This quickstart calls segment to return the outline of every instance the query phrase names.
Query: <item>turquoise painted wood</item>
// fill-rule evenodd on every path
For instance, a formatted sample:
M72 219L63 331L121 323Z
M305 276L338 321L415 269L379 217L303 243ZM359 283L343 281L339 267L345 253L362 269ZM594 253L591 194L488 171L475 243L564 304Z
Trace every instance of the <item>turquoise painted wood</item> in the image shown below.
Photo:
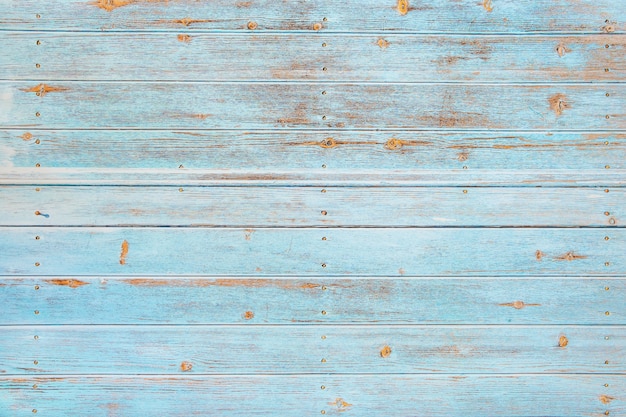
M626 175L625 6L615 0L386 0L336 1L58 0L53 2L0 0L0 287L0 416L316 416L614 416L626 413L626 248L623 221Z
M252 229L192 227L147 227L135 228L101 227L86 228L30 227L26 228L2 227L0 246L0 274L14 276L39 274L44 275L200 275L204 276L243 275L314 276L318 275L425 276L457 275L462 276L528 276L532 275L619 276L626 274L626 262L623 249L626 229L618 228L609 231L599 228L347 228L262 228Z
M294 0L278 2L271 0L236 1L222 0L206 1L186 0L62 0L44 4L36 0L1 0L0 5L5 12L0 19L0 27L12 30L74 30L107 31L143 30L158 31L194 31L198 30L233 31L288 31L372 32L380 31L429 33L434 32L459 33L605 33L623 33L626 14L621 3L613 0L482 0L466 2L451 0L432 0L425 4L414 0L398 2L398 0L365 0L301 2Z
M463 182L480 185L496 179L503 185L524 185L524 181L513 179L520 175L538 177L534 180L545 186L554 183L549 174L561 169L561 179L599 183L623 183L623 172L614 175L614 170L625 169L626 134L604 132L570 133L548 131L536 133L510 131L506 132L375 131L350 131L326 130L319 132L285 130L264 132L197 130L192 131L68 130L0 130L0 163L4 167L0 172L1 183L24 183L24 178L32 175L31 183L49 183L62 175L67 177L56 183L87 184L100 183L105 174L109 177L112 173L103 169L124 169L127 182L144 184L146 177L165 184L190 169L221 169L219 180L224 180L242 170L249 171L256 185L265 178L289 175L287 185L296 182L310 174L310 180L324 177L325 182L345 181L352 184L380 176L378 182L413 173L421 173L422 181L434 182L449 177L451 170L466 169L455 183ZM17 171L13 177L9 168L34 168L37 163L43 168L69 168L55 171ZM132 175L136 169L155 169L153 174ZM355 170L367 170L367 175L357 174ZM200 183L205 184L209 179L207 174ZM182 173L177 168L181 165L186 168ZM426 170L438 170L435 176ZM337 169L345 170L338 175L334 173ZM153 175L168 170L166 175ZM472 171L483 170L476 176ZM179 180L183 185L189 178Z
M32 415L32 408L49 415L86 414L97 416L161 414L166 409L171 416L187 416L191 414L227 416L306 415L349 415L378 416L384 413L400 415L463 416L503 415L516 417L533 416L603 415L606 410L618 415L626 410L621 389L626 378L622 375L348 375L261 376L257 375L196 376L188 374L179 376L100 376L0 377L0 385L9 395L0 399L4 408L18 415Z
M393 325L397 324L488 325L622 325L626 323L626 280L607 277L581 277L470 278L362 277L338 278L332 277L286 278L272 277L236 278L232 277L206 278L158 276L140 277L101 277L32 276L16 278L3 278L0 282L0 300L4 313L0 318L0 324L44 325L177 324L264 324L281 325L304 324L362 324Z
M12 375L53 374L159 374L179 374L187 372L202 374L283 374L338 373L363 374L460 373L464 374L591 373L626 373L626 363L619 360L604 364L605 358L618 356L626 346L625 327L589 326L585 327L473 326L290 326L288 330L281 326L116 326L79 327L31 326L25 328L14 326L3 331L6 339L0 352L1 372ZM187 369L186 362L193 368ZM38 363L32 361L36 356Z
M0 68L8 78L19 80L57 81L61 80L126 81L220 81L299 80L303 81L436 82L444 79L448 82L586 82L593 81L614 82L623 79L626 70L625 41L620 35L566 36L438 36L379 34L335 36L320 34L285 34L277 35L225 34L127 33L8 32L0 34L0 43L10 44L16 59L4 63ZM159 54L144 54L138 61L136 53L146 45L159 45ZM284 44L289 44L294 53L284 54Z
M499 130L518 129L535 130L558 129L569 131L610 130L626 129L626 88L623 84L525 85L391 84L307 84L301 83L177 82L106 82L64 81L48 85L35 82L1 81L0 94L4 99L0 122L6 127L21 129L44 128L72 129L91 128L164 129L313 129L319 131L329 128L354 129L492 129ZM319 72L332 72L334 68L320 67ZM206 97L220 97L214 101Z
M375 226L380 227L475 226L576 227L623 226L621 221L626 203L625 189L616 189L607 194L603 188L549 188L537 190L530 188L498 188L424 187L420 188L394 187L377 188L345 187L196 187L44 187L37 191L30 187L6 187L0 187L0 197L12 211L0 209L0 225L5 226L147 226L290 227ZM575 209L563 210L562 201L578 201ZM32 210L36 206L38 215Z

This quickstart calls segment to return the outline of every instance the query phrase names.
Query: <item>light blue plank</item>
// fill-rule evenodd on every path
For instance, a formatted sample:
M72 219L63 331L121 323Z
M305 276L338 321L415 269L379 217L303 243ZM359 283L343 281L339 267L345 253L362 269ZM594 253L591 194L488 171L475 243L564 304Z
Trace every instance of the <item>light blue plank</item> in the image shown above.
M299 83L185 83L163 82L136 83L130 82L63 82L51 84L0 81L0 94L5 98L0 123L5 127L24 129L53 128L216 129L259 129L294 128L324 130L330 128L363 129L498 129L554 130L626 129L626 120L623 111L626 106L626 84L599 85L523 86L428 84L335 84L324 86ZM324 73L322 63L317 71Z
M0 19L0 27L7 29L98 30L166 30L171 31L194 30L248 30L248 22L256 22L256 31L273 30L314 31L316 22L323 31L377 31L448 32L456 33L471 32L559 32L585 32L600 33L604 30L623 31L626 14L619 1L607 0L505 0L461 2L450 0L431 0L426 4L411 0L403 15L398 8L398 0L334 1L300 3L294 0L279 2L271 0L238 1L216 0L205 2L190 0L65 0L42 4L35 0L1 0L0 6L5 12Z
M626 190L620 188L608 193L600 188L554 188L548 189L520 188L445 188L441 187L407 188L387 187L383 188L329 187L325 188L295 187L39 187L39 192L30 187L0 187L0 226L191 226L280 227L359 226L399 227L414 226L519 226L552 227L613 226L621 219L626 202ZM319 216L323 209L333 215ZM563 201L572 202L565 211Z
M4 313L0 318L0 325L31 324L271 324L351 324L527 324L626 325L626 305L623 301L626 290L626 280L600 278L592 279L562 278L494 279L484 278L462 279L424 279L408 278L385 279L347 278L245 279L221 278L216 279L159 277L131 278L102 276L73 278L63 277L30 277L0 280L0 300ZM321 308L328 314L321 315Z
M10 46L10 59L0 59L0 76L4 79L57 82L68 80L122 80L203 81L264 80L422 82L454 81L459 82L560 82L619 81L624 79L626 68L624 49L626 38L617 35L556 37L522 36L425 36L382 34L337 36L331 35L263 35L251 37L246 35L153 33L108 33L8 32L0 34L0 42ZM159 53L145 53L139 61L136 53L147 45L158 45ZM329 67L331 71L320 71L320 65Z
M406 172L418 170L482 169L490 171L504 170L497 178L527 170L536 174L540 171L545 175L556 169L568 169L564 177L593 180L593 174L582 171L592 169L606 170L606 165L613 169L625 169L626 135L619 133L572 133L544 132L540 133L508 132L497 133L475 132L468 133L427 131L392 131L386 132L329 130L323 132L281 131L259 132L217 131L57 131L24 129L26 130L0 130L0 167L57 167L62 168L175 169L182 165L188 169L264 170L266 175L289 169L306 170L319 169L325 164L328 170L368 170L370 175L376 175L375 170L387 170L381 176L391 176L394 169ZM79 178L95 180L87 170L79 174ZM50 171L43 175L36 172L42 182L52 178ZM602 172L601 176L607 179L611 172ZM438 171L436 177L442 178L446 173ZM479 184L479 178L473 177L470 181ZM167 171L166 178L177 175Z
M261 416L276 415L287 416L320 415L323 409L327 415L353 415L377 417L381 415L408 416L418 415L471 417L496 416L509 417L603 415L607 409L614 416L626 411L623 395L626 379L623 375L604 375L600 376L580 375L546 376L542 375L476 376L425 375L405 376L378 375L360 376L307 375L303 376L236 376L134 377L122 376L100 377L0 378L0 386L7 395L0 397L0 404L16 416L31 416L34 408L40 415L86 415L107 417L117 415L151 415L188 416L193 414L219 416Z
M560 327L495 326L491 327L459 326L436 327L432 326L203 326L116 326L9 326L1 329L6 338L0 347L0 371L5 375L60 374L66 375L85 374L159 374L181 374L187 372L202 374L218 374L382 373L391 374L434 373L470 374L563 373L626 373L623 351L626 347L626 328L613 326Z
M455 275L470 276L493 275L499 276L564 275L582 276L593 275L623 276L626 272L624 245L626 230L584 229L483 228L317 229L143 228L20 228L2 227L0 231L0 275L181 275L299 275L304 276L325 275L428 276Z

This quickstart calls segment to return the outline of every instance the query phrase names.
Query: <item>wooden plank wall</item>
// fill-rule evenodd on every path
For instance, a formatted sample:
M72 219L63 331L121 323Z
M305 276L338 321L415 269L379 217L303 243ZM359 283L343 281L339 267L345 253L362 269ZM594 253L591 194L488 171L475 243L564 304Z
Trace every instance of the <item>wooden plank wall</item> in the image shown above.
M326 0L322 1L224 0L0 0L0 403L0 416L269 416L617 416L626 414L626 25L626 7L618 0Z

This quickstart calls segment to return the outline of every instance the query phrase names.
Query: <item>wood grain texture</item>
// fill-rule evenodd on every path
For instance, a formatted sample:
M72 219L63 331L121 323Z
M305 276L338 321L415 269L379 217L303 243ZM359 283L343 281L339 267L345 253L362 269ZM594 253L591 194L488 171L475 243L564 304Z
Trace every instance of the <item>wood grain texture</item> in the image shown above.
M326 164L327 171L346 170L340 175L317 172L311 178L325 177L323 181L335 181L352 176L360 179L393 176L392 170L407 173L417 171L438 170L433 179L446 177L450 170L468 168L461 174L472 177L470 182L479 185L495 171L495 178L529 174L546 176L558 169L565 170L564 178L594 181L603 178L609 179L614 169L625 169L626 135L622 133L498 132L385 131L381 132L327 130L320 132L282 130L266 132L216 131L105 131L95 130L63 131L37 129L0 130L0 181L4 181L4 174L11 168L34 168L37 163L43 168L69 168L80 171L76 177L84 183L98 183L102 176L89 175L99 169L175 169L182 165L187 169L222 169L225 176L239 170L262 171L266 177L287 170L294 170L302 175L304 170L319 170ZM41 175L38 170L35 174L40 182L51 181L59 170ZM163 181L182 175L168 171ZM367 170L368 175L352 174L357 170ZM478 177L469 171L484 170ZM24 171L15 179L28 176ZM587 170L603 170L595 174Z
M6 203L0 210L0 226L153 226L282 227L417 227L437 226L560 227L617 226L617 221L622 219L626 205L626 189L615 189L607 194L603 188L492 188L428 187L420 188L294 187L40 187L38 192L30 187L0 187L0 199ZM563 201L577 202L567 209L563 208ZM39 211L39 215L34 214L33 208Z
M11 60L0 59L0 78L16 80L36 80L53 82L77 80L132 81L254 81L265 80L413 82L537 82L541 83L562 82L621 81L626 73L625 38L619 35L567 36L454 36L374 34L362 35L285 34L277 35L225 34L126 33L0 32L0 42L10 45ZM137 60L137 53L147 45L158 45L158 53L143 53ZM320 71L324 65L330 70Z
M1 0L0 5L5 12L0 19L0 27L13 30L81 30L100 31L123 30L186 31L206 30L265 31L318 31L345 32L362 31L474 33L509 33L532 32L553 33L576 32L601 33L606 30L623 33L626 13L620 3L612 0L510 0L459 2L451 0L434 0L424 3L409 1L404 14L400 13L397 0L338 1L308 2L304 5L294 0L279 2L268 0L236 1L218 0L203 2L190 0L65 0L43 5L36 0Z
M522 279L506 278L367 278L361 277L343 278L246 278L136 277L47 277L4 278L0 279L0 300L4 313L0 318L0 325L43 324L47 325L78 324L86 325L117 324L145 325L150 324L366 324L384 325L393 324L479 324L626 325L626 280L606 278L560 278L530 277Z
M42 415L66 413L107 417L114 415L151 415L164 414L181 417L190 415L247 416L283 415L288 416L319 415L323 409L327 415L340 415L379 416L383 414L475 417L487 415L504 417L585 415L600 416L607 410L618 415L626 410L623 395L626 378L622 375L502 375L494 376L462 375L361 375L336 376L330 375L268 376L168 376L159 377L103 376L0 378L0 387L10 395L0 397L0 404L18 415L32 415L31 410L36 409Z
M179 129L260 129L293 128L323 130L330 128L361 129L428 129L457 130L461 129L530 130L626 130L626 84L598 85L508 85L408 84L332 84L325 87L300 83L247 83L101 82L65 81L53 85L11 81L0 82L0 94L6 97L0 122L4 127L24 129L31 128L88 128Z
M623 250L626 230L617 228L609 232L603 229L420 228L300 229L150 228L29 228L1 227L0 232L0 275L187 275L290 275L313 276L317 275L432 276L471 276L492 275L529 276L534 275L571 276L604 275L617 276L626 274L626 261Z
M7 375L58 374L68 375L79 374L181 374L185 373L216 374L372 373L399 374L424 373L480 374L503 373L626 373L626 365L619 356L626 346L623 327L588 326L584 327L554 327L498 326L494 327L372 326L177 326L116 326L81 326L3 327L2 332L7 339L0 348L0 372ZM566 346L559 342L564 336L567 340ZM614 359L604 366L606 358Z

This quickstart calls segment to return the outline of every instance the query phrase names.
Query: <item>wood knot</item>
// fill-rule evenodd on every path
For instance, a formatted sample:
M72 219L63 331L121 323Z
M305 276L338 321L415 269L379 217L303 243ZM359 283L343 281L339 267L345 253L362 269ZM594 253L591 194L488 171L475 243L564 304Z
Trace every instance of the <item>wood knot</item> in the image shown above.
M488 12L492 12L493 10L493 5L492 0L483 0L483 5L484 9Z
M185 361L183 361L180 366L182 372L187 372L191 371L193 366L192 363Z
M391 138L385 143L384 147L389 150L395 150L400 149L402 148L404 143L402 140L395 138Z
M540 306L540 304L528 304L520 300L519 300L512 302L499 304L502 306L512 307L516 309L520 310L526 307L535 306Z
M615 31L616 29L616 24L615 22L611 22L607 20L605 21L606 25L602 27L602 31L605 33L611 33Z
M406 15L408 13L409 9L409 4L408 0L398 0L397 7L398 12L402 15Z
M129 244L127 240L124 240L121 245L121 251L119 263L122 265L125 265L126 263L126 259L128 254L129 248Z
M616 398L606 395L601 395L600 394L599 399L603 404L608 404Z
M377 42L377 44L381 49L385 49L389 46L389 42L386 40L382 38L379 38Z
M567 53L571 52L571 50L561 43L556 47L556 51L559 56L562 57Z
M542 259L545 255L542 251L538 250L535 252L535 256L538 261L541 261Z
M512 306L516 309L520 309L524 308L525 305L523 301L520 301L518 300L514 302L513 301Z
M254 318L254 313L251 311L246 311L244 314L244 319L246 320L250 320Z
M558 346L562 348L563 348L567 346L569 342L566 336L562 335L559 337Z
M256 22L252 21L251 21L247 23L247 27L249 30L253 30L257 29L258 26Z
M30 88L22 89L22 91L27 92L32 92L36 94L37 96L42 97L51 92L60 92L68 90L66 89L68 88L60 87L55 87L42 83L38 85Z
M323 26L322 24L318 22L313 25L313 29L316 31L317 31L321 30Z
M550 106L550 108L554 111L557 116L561 115L565 109L570 108L570 105L566 101L566 96L560 93L553 96L548 99Z
M334 402L327 403L331 406L336 407L338 412L343 412L348 410L352 405L341 398L337 398Z
M119 7L122 7L130 4L134 1L132 0L97 0L95 4L96 6L109 12Z
M588 257L583 255L579 255L571 251L559 256L558 256L554 259L561 261L571 261L576 260L585 259Z
M380 351L380 355L382 358L386 358L390 356L392 352L392 350L389 346L385 345Z
M328 137L320 142L320 146L323 148L333 148L339 145L337 143L332 137Z
M177 37L178 41L182 42L187 43L191 42L191 36L186 34L179 34Z
M33 135L31 133L27 132L20 136L22 140L26 141L30 141L33 137Z

